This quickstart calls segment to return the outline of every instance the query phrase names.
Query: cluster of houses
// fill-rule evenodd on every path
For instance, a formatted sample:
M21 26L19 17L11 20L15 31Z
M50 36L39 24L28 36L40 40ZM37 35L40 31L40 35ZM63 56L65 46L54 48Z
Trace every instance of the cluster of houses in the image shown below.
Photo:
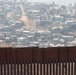
M11 45L9 46L18 47L38 47L36 46L43 47L50 47L67 46L76 46L76 32L75 34L76 30L76 8L74 6L70 6L60 5L54 3L50 4L42 3L35 2L37 3L29 2L23 3L26 1L22 2L17 1L19 2L5 1L0 1L0 42L3 43ZM27 29L27 25L20 20L21 16L23 15L22 12L20 5L22 5L24 9L24 12L26 12L26 14L29 20L32 20L30 21L30 26L32 26L32 29ZM31 22L32 21L34 21L34 25L33 22ZM36 27L33 27L34 26Z

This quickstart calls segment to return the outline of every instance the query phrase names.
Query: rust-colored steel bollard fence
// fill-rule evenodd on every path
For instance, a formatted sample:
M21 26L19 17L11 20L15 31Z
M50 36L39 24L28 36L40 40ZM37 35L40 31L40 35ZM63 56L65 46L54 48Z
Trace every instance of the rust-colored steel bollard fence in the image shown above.
M0 75L76 75L76 47L61 47L45 48L32 47L24 48L15 48L9 47L11 48L7 47L9 48L0 48Z

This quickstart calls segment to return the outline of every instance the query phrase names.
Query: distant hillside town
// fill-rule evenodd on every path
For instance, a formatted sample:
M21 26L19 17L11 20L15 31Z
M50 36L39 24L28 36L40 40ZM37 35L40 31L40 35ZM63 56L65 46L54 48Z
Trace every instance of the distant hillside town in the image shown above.
M44 3L34 2L29 2L25 0L19 1L21 0L0 0L0 42L2 47L4 47L4 44L9 46L16 47L52 47L69 46L76 46L76 2L74 5L70 4L68 5L70 6L60 5L59 5L54 2L48 4Z

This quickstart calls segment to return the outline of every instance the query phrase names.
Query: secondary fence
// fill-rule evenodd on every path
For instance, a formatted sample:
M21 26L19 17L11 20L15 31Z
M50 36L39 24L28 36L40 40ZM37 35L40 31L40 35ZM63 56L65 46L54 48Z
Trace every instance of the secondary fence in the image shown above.
M0 75L76 75L76 47L63 47L47 48L43 48L33 47L29 47L27 48L0 48Z

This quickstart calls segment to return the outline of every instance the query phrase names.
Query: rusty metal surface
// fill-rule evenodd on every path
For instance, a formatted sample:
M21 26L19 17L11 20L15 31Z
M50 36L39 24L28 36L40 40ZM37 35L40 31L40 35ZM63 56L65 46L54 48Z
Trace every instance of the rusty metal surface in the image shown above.
M7 48L0 48L0 62L5 61L7 61Z
M72 61L74 61L72 60L76 61L76 47L71 47L67 48L69 49L69 60Z
M48 61L58 61L56 62L63 61L76 61L76 47L62 47L48 48L42 48L34 47L36 48L32 47L28 48L30 47L26 48L0 48L0 62L4 61L9 62L13 61L11 62L23 61L27 61L25 60L33 62L39 61L43 62Z
M63 47L61 48L60 46L59 51L59 61L67 61L67 57L68 55L67 51L67 47Z
M16 49L17 51L17 56L16 54L17 58L16 56L17 59L15 60L20 61L27 61L25 60L30 61L32 60L32 55L33 57L32 52L32 48L18 48Z
M16 49L8 48L7 51L7 62L9 62L9 63L13 61L14 62L16 62L17 54L17 53Z
M38 48L34 48L34 51L33 56L34 54L33 58L34 56L33 61L35 62L44 60L43 59L43 55L42 57L43 54L42 53L43 49L41 49L37 47Z
M76 75L76 47L63 47L47 48L43 48L33 47L29 47L27 48L0 48L0 75Z
M46 48L44 49L44 53L43 58L44 56L44 61L55 61L53 60L57 61L58 59L58 48Z

